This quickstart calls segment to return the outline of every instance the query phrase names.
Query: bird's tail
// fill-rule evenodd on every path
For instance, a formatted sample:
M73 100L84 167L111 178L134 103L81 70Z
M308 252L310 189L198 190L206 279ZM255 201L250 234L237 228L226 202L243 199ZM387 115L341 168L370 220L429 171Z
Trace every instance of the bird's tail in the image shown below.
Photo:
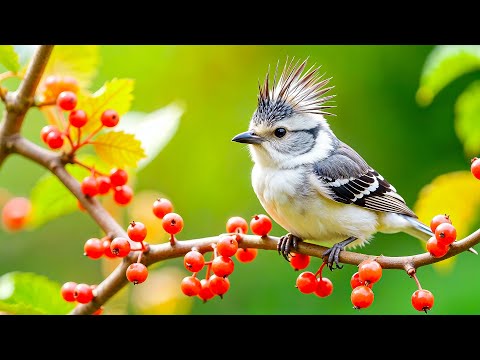
M417 219L410 216L404 215L400 215L403 217L412 225L412 228L405 230L405 232L412 236L413 236L426 242L427 241L434 235L429 226L426 225ZM477 251L473 248L469 248L468 250L473 253L477 255L478 255Z

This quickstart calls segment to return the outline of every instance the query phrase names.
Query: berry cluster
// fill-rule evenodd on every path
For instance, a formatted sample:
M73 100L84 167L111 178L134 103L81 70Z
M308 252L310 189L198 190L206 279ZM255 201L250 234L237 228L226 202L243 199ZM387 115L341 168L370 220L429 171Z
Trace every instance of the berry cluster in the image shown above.
M307 271L300 273L296 280L296 286L301 293L308 294L313 293L319 297L326 297L332 294L333 290L333 284L329 278L322 276L322 272L324 267L325 267L326 263L323 263L317 271L316 273L311 272ZM294 258L299 258L298 253Z
M246 220L239 216L235 216L228 219L226 225L227 234L221 235L217 243L212 244L213 252L213 256L210 261L206 261L204 256L198 249L194 247L184 255L184 268L193 274L184 278L181 283L181 290L187 296L198 296L204 303L216 296L223 298L224 294L230 289L230 281L229 276L234 270L235 264L232 258L234 255L239 262L247 263L253 261L257 255L258 251L256 248L239 248L238 244L242 239L241 235L248 233L248 224ZM250 222L250 227L253 233L260 236L266 236L272 228L272 222L268 216L262 214L253 216ZM201 279L198 278L198 273L206 267L205 277Z
M83 304L89 303L95 296L95 291L96 285L90 285L83 283L78 283L70 281L63 284L61 288L61 295L65 301L70 302L77 302ZM99 308L94 314L97 315L101 314L103 312L103 308Z
M430 227L434 235L427 242L426 246L427 250L432 256L437 258L442 257L449 251L450 246L456 239L457 234L456 229L453 225L449 215L445 214L440 214L433 217L430 223Z
M123 169L117 168L113 168L108 175L101 173L94 169L91 169L91 174L83 179L80 184L81 190L84 195L88 197L93 197L99 195L106 195L111 189L113 192L113 198L116 204L124 206L130 203L133 197L133 189L127 184L128 178L128 173Z
M372 288L374 284L379 281L382 276L383 271L381 265L374 259L367 259L358 264L358 271L352 275L350 282L352 288L351 301L355 309L361 309L369 307L374 302L374 294Z

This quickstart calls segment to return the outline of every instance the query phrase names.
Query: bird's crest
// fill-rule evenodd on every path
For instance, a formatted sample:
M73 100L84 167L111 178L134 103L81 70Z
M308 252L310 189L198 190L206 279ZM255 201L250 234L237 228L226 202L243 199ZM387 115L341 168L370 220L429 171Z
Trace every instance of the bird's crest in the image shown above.
M319 73L320 66L316 67L314 65L304 73L307 63L308 58L300 64L298 59L295 64L293 59L288 62L288 57L278 80L277 79L279 61L277 64L273 78L273 82L270 87L270 68L269 68L262 86L259 80L258 111L262 113L272 113L272 108L279 110L286 111L285 107L290 108L294 112L309 113L327 115L335 115L325 111L325 109L336 107L332 105L323 105L336 95L322 96L335 86L324 87L332 78L326 78L321 80L324 75Z

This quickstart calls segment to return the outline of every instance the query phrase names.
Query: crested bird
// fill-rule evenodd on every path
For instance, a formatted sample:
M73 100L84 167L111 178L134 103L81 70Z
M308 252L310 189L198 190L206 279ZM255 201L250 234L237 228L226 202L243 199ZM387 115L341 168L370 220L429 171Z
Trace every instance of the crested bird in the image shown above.
M269 69L263 83L258 85L259 90L257 106L251 118L248 130L233 137L232 141L247 144L254 164L251 173L252 187L262 206L272 219L288 232L278 241L278 250L288 262L291 249L298 249L298 243L305 240L330 246L322 255L330 270L340 268L339 255L343 249L367 245L377 232L388 233L404 232L425 242L434 235L429 226L421 222L394 187L382 175L369 165L359 153L335 136L325 117L333 114L327 111L335 106L329 104L335 95L328 95L334 86L327 86L332 78L325 78L320 72L320 66L312 66L306 70L307 59L301 62L287 59L280 74L278 62L271 82Z

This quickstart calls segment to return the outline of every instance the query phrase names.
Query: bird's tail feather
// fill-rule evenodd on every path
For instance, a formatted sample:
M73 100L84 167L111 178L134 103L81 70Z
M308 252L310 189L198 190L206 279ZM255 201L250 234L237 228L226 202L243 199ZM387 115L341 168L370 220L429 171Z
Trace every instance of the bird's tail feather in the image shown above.
M434 234L431 230L429 226L426 225L417 219L406 215L402 215L412 226L411 230L405 230L408 234L420 239L424 241L428 241ZM475 249L471 248L467 249L476 255L478 255L478 253Z

